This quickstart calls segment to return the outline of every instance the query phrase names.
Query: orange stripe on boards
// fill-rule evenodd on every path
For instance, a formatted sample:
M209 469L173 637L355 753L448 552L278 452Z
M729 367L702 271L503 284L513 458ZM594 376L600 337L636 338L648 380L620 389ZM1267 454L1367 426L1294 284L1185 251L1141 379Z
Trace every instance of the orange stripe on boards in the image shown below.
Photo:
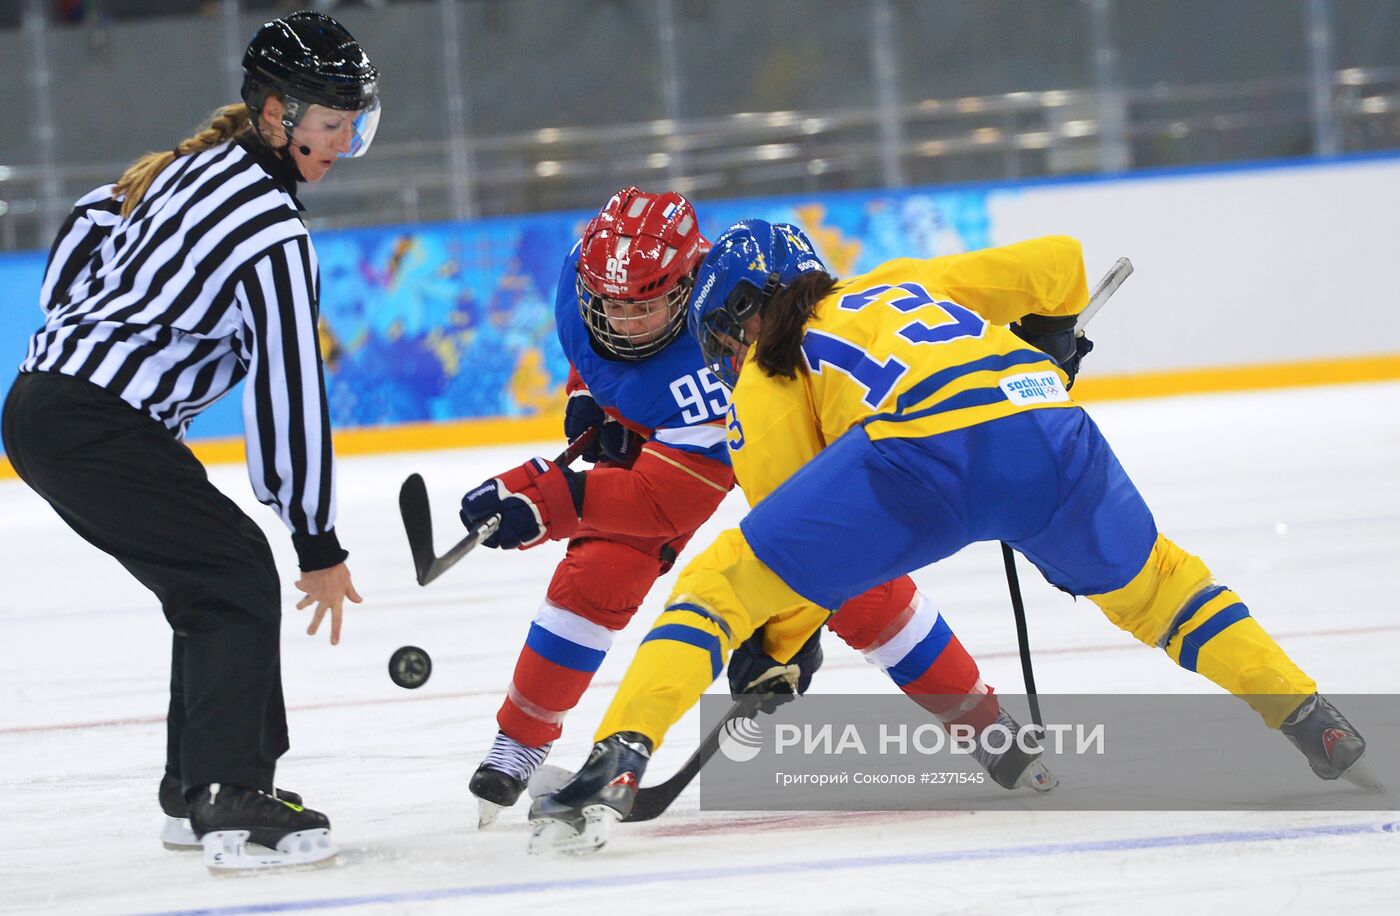
M1400 353L1380 356L1166 371L1098 377L1087 374L1076 382L1073 393L1076 400L1089 402L1294 387L1400 380ZM557 413L525 418L494 418L336 430L334 436L338 456L461 448L555 439L562 437L562 416ZM244 457L242 438L195 441L190 445L200 460L210 464L242 462ZM0 455L0 478L16 477L10 464Z
M1400 378L1400 354L1369 357L1167 371L1097 377L1088 376L1077 380L1073 390L1074 399L1085 402L1280 388L1383 381Z
M559 413L525 418L490 418L337 430L334 434L337 455L373 454L391 452L439 450L555 439L562 439L563 414Z

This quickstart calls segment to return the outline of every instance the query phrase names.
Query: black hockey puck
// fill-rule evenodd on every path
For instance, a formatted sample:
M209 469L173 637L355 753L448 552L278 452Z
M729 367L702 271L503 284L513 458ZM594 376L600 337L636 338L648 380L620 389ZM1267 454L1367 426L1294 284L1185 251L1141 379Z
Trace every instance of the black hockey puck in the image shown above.
M396 685L408 689L415 689L422 686L429 679L432 669L431 659L424 649L413 646L402 646L391 655L388 667L390 677Z

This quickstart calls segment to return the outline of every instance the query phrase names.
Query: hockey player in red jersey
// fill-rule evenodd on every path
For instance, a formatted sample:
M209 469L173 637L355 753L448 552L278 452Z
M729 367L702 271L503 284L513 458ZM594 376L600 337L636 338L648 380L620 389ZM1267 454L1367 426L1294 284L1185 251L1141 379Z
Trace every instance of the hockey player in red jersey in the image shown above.
M500 514L500 527L482 543L491 548L526 548L564 537L570 542L529 630L497 718L500 732L468 785L479 800L482 827L517 800L605 657L615 635L630 620L658 576L665 573L698 527L712 514L734 483L726 440L727 391L708 370L697 342L684 331L686 302L708 243L701 235L692 205L676 192L653 195L632 187L614 194L565 260L557 289L555 318L559 340L571 363L564 431L571 441L593 426L601 431L593 447L582 455L594 468L578 472L537 457L469 491L462 501L462 520L469 528ZM1015 725L980 679L977 665L907 576L853 597L831 618L827 627L888 673L897 685L945 722L982 728L999 720ZM729 671L732 692L802 692L822 657L815 630L828 615L814 623L798 615L759 631L735 652ZM1034 757L1015 750L981 761L998 784L1048 790L1054 779Z
M516 799L561 732L564 715L575 706L603 660L616 632L626 625L658 576L667 571L696 529L712 514L733 484L721 421L728 402L723 389L706 371L697 345L684 333L684 309L696 268L708 248L690 203L676 193L653 195L629 187L615 194L591 222L565 260L557 288L555 320L559 339L571 364L564 432L572 440L593 426L600 432L583 457L593 469L576 473L542 460L528 462L473 490L463 500L463 521L469 525L500 511L501 528L483 543L492 548L530 547L549 539L570 539L530 628L497 717L500 731L469 786L480 801L483 827Z

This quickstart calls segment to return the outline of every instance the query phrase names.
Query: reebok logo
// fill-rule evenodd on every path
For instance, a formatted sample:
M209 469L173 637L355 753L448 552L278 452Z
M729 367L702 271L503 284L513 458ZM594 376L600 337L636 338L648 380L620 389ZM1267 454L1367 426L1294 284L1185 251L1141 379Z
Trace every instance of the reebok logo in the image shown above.
M697 314L702 313L705 301L717 278L717 273L711 272L702 286L696 295L693 307Z

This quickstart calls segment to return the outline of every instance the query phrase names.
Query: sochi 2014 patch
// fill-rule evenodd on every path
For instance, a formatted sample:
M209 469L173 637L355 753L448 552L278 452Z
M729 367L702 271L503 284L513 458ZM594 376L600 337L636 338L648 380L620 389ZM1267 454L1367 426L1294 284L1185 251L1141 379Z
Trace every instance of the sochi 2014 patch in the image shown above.
M1000 387L1012 403L1022 405L1062 402L1069 401L1069 396L1059 375L1052 371L1041 371L1005 377L1001 380Z

